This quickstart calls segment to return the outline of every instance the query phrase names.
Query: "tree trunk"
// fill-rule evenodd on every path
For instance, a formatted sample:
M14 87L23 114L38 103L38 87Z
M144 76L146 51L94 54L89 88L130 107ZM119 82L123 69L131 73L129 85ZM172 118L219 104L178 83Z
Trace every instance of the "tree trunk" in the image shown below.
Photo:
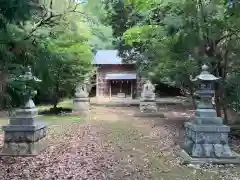
M195 110L197 107L196 102L194 96L194 91L193 86L189 86L190 95L191 97L194 108Z
M54 102L53 109L57 109L57 104L58 103Z
M7 101L6 97L6 93L7 79L7 73L5 69L3 68L4 69L0 70L0 109L5 107L6 105L6 99Z
M57 82L56 87L56 88L55 92L53 105L54 107L52 108L57 109L57 107L59 100L59 86Z
M189 91L189 92L192 102L194 109L196 109L197 108L196 101L194 97L194 85L190 79L189 76L186 77L187 81L187 85L186 89L190 90Z
M221 95L219 83L215 83L215 98L216 112L218 117L221 117L221 100L220 102ZM216 74L215 72L216 77L219 77L219 73L220 63L218 63L216 69Z
M215 98L216 112L218 117L221 117L221 109L220 96L219 87L218 89L219 85L216 85L215 92Z
M54 107L52 108L57 109L57 107L59 100L59 96L60 88L59 90L60 78L60 70L57 75L55 87L54 101L53 104Z
M224 65L222 69L222 77L223 75L222 80L224 85L225 86L220 89L222 89L221 93L222 91L222 105L224 116L224 121L223 119L224 124L228 124L228 105L226 99L226 89L225 84L227 73L227 68L228 58L227 60L228 56L227 58L228 54L228 50L225 51L227 52L225 52L223 57L224 63Z
M224 115L223 119L224 117L223 122L224 124L228 124L229 123L228 120L228 107L226 102L224 102L223 107L223 111Z

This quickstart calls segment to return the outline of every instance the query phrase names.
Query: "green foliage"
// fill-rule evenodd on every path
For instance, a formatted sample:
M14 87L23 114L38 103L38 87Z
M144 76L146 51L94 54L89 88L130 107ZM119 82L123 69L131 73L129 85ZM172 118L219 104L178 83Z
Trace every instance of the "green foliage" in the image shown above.
M232 75L227 78L227 95L228 99L227 97L228 102L232 107L235 111L239 112L240 110L240 81L239 82L240 77L240 73L239 72L237 73L230 74Z
M107 0L107 6L109 23L113 29L114 35L120 39L120 46L117 47L125 61L132 62L136 62L139 71L144 75L156 80L188 90L190 93L193 89L193 86L189 79L190 74L194 76L200 71L201 64L206 63L211 67L211 72L217 76L223 77L223 82L227 97L224 98L223 91L216 87L217 97L222 104L227 100L229 105L235 106L240 103L239 98L239 75L235 73L238 72L240 65L238 61L240 55L236 50L240 48L239 44L240 14L240 5L237 1L233 1L233 6L229 6L226 0L218 1L209 1L195 0L191 1L183 0L133 0L121 1ZM133 14L138 17L140 18L133 18Z
M37 87L38 93L36 99L38 103L46 101L51 103L56 107L61 98L73 95L74 89L77 82L83 81L85 75L91 71L93 67L91 63L93 55L91 50L90 41L92 34L89 28L84 29L89 25L84 23L85 13L82 9L82 3L78 3L68 0L61 0L61 2L53 0L27 1L17 1L7 0L0 3L1 7L0 18L3 23L0 29L0 73L1 85L0 87L1 107L18 106L22 99L21 95L25 91L22 85L17 81L10 81L8 80L16 78L25 73L24 69L29 65L32 66L33 74L42 79L42 83Z
M104 8L104 4L100 2L102 1L89 0L87 4L84 6L84 10L88 15L90 18L86 23L91 34L90 40L89 41L92 51L95 52L100 49L113 49L113 41L114 41L112 28L106 23L107 21L107 12Z
M70 96L74 90L76 84L84 80L84 75L88 73L92 68L91 59L92 61L92 53L89 46L87 44L87 40L89 40L84 37L78 35L73 32L69 32L65 29L64 33L61 31L51 35L45 43L47 46L45 47L53 53L50 58L45 60L45 64L48 65L43 68L41 62L37 65L40 76L43 78L46 86L42 86L40 93L41 97L51 96L55 107L62 97Z
M24 21L30 19L31 15L31 11L35 10L35 8L32 8L30 4L33 0L10 0L6 1L2 0L1 2L0 0L1 14L1 22L6 22L4 23L11 22L11 23L14 22Z

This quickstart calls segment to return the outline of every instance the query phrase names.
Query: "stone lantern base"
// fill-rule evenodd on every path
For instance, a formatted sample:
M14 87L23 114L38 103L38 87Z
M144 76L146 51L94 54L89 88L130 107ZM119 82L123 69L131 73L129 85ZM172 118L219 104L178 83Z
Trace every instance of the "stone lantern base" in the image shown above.
M236 158L208 158L204 157L200 158L191 157L185 150L181 150L179 154L179 155L183 160L182 164L184 165L189 164L219 164L223 165L227 164L240 165L240 155L233 151L234 152L232 152L235 157Z
M134 114L135 117L156 117L165 118L164 113L162 112L158 112L158 109L157 104L155 99L141 99L140 102L140 112Z
M218 124L220 125L212 124L195 124L191 122L186 122L185 125L186 130L185 133L185 138L184 149L180 153L180 155L183 159L183 164L200 164L204 163L221 164L240 164L240 155L232 151L231 150L228 144L228 134L230 130L229 126Z
M155 100L153 99L141 99L140 102L140 112L145 113L156 113L157 111L157 104Z
M47 129L44 123L36 121L37 119L37 110L34 106L33 108L23 109L18 110L14 116L10 118L10 120L9 125L3 126L2 129L4 132L4 144L1 150L0 155L3 156L28 156L35 155L39 154L39 152L46 148L47 144L45 140L46 134Z
M73 100L73 114L79 114L88 115L90 112L90 101L89 97L75 97Z

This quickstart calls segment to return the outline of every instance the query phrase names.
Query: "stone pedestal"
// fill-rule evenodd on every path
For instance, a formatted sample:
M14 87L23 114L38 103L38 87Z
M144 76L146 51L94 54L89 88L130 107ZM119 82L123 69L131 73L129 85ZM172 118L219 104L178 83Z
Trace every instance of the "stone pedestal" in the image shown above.
M185 125L186 130L185 145L185 150L191 157L200 158L234 158L236 157L231 151L228 144L228 133L230 132L230 128L228 126L222 125L198 125L188 122Z
M9 125L3 126L2 129L4 132L4 144L2 149L0 155L19 156L27 156L36 155L41 151L46 148L47 142L46 144L45 138L47 130L46 125L42 122L37 120L38 112L32 100L30 100L27 104L25 108L17 110L14 115L10 118L9 123Z
M205 109L205 110L201 107L203 109L196 109L196 117L189 122L185 122L185 137L184 148L180 154L184 159L184 163L207 163L224 164L228 163L233 164L240 164L240 160L239 155L231 150L228 144L228 134L230 131L230 127L222 124L222 119L216 116L216 111L213 109Z
M78 84L76 88L76 91L75 96L73 100L73 114L77 114L82 115L85 117L89 117L90 111L90 103L89 94L87 90L87 87L85 83L81 84Z
M157 111L157 106L156 101L146 100L140 100L140 112L145 113L156 113Z
M180 156L184 158L184 163L190 163L194 164L195 163L199 164L203 163L224 164L228 163L233 164L240 164L240 160L239 155L231 150L228 144L228 134L230 131L230 127L222 124L222 119L216 116L216 110L215 112L210 109L196 109L196 117L189 122L185 122L185 138L184 147L180 154Z
M83 115L89 114L90 108L90 101L89 97L75 97L73 101L73 113L76 114L85 114Z
M140 112L145 113L153 113L157 112L157 105L155 97L155 93L150 91L146 91L141 94L140 105Z

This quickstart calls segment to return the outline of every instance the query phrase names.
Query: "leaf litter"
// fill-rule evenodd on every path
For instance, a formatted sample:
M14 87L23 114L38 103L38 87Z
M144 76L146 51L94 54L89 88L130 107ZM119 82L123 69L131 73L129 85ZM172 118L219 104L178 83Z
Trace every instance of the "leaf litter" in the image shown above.
M184 122L168 123L162 123L158 124L159 119L146 119L142 120L132 117L136 109L132 108L118 108L96 107L92 113L93 119L85 124L75 122L69 123L65 123L60 126L51 126L48 133L47 140L49 144L48 148L38 156L34 157L0 157L0 179L5 180L63 180L67 179L80 180L140 180L169 179L174 180L215 179L238 180L240 176L238 170L233 166L212 166L208 165L200 166L191 165L187 166L181 166L181 159L176 156L176 152L180 149L179 145L183 139L182 135L184 130L181 124ZM230 139L235 150L239 150L239 139ZM3 136L0 134L1 142ZM166 112L168 111L166 106Z
M59 129L50 128L48 135L48 139L50 146L41 154L35 157L0 157L0 179L6 180L11 179L24 180L28 180L32 179L37 180L70 179L82 180L87 179L94 179L98 180L105 179L105 169L108 169L113 163L111 149L108 149L103 146L97 128L93 125L87 124L89 125L84 126L74 123L66 125L63 131L59 131Z

